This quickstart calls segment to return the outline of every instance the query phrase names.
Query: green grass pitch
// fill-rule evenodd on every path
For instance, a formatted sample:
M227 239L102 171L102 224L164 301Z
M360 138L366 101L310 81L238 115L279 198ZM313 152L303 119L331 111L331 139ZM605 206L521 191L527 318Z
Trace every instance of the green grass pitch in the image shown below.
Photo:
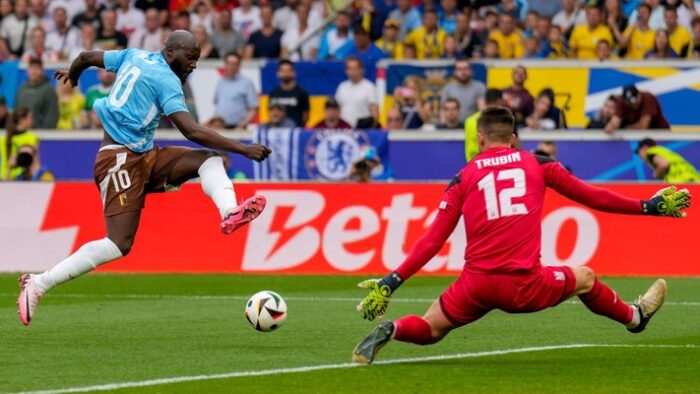
M618 324L590 313L582 304L571 302L532 315L511 315L494 311L478 322L458 330L436 345L421 347L395 342L386 346L377 361L407 359L403 362L359 367L348 366L353 346L375 325L360 319L354 307L365 293L355 287L360 277L193 275L96 275L81 278L50 293L41 303L32 326L22 327L16 315L17 275L0 275L0 393L12 392L88 388L107 384L118 393L263 393L267 392L332 393L379 392L383 393L546 392L673 393L700 392L700 279L669 279L667 303L641 335L630 334ZM289 314L286 324L274 333L261 333L252 329L242 315L246 297L262 289L275 290L288 300ZM387 318L396 318L406 314L422 314L452 279L447 277L416 277L404 285L388 309ZM649 278L604 278L626 300L631 301L653 281ZM119 384L150 381L150 385L124 387ZM293 369L316 366L320 369L310 371ZM441 361L429 356L447 356Z

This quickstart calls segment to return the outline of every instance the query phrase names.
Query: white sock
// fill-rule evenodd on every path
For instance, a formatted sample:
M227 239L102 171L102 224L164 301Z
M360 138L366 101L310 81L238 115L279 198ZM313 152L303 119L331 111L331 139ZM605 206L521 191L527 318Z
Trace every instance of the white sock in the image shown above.
M627 329L628 328L633 328L637 327L640 323L641 322L641 318L640 313L638 308L630 306L633 310L633 317L630 323L626 324Z
M198 171L201 181L202 188L205 194L211 198L218 209L222 219L232 210L238 206L235 194L231 180L227 176L221 157L217 156L208 159L201 165Z
M47 291L58 285L80 276L98 267L98 266L122 257L122 254L118 247L108 238L104 238L96 241L89 242L85 244L73 254L49 270L41 274L32 276L32 279L42 290Z

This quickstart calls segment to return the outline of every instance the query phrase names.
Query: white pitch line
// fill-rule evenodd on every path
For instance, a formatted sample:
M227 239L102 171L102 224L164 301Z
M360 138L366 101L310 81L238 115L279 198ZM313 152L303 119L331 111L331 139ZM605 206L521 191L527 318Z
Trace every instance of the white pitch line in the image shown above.
M93 298L97 299L101 298L112 299L133 299L156 300L162 299L187 300L239 300L244 301L249 299L249 296L237 295L190 295L126 294L69 294L52 294L49 298L71 298L80 299ZM361 294L357 298L349 297L310 297L296 296L284 297L286 301L315 302L359 302L362 298ZM399 303L431 303L435 301L435 298L395 298L390 302ZM700 306L700 302L696 301L666 301L663 305L674 306ZM0 293L0 298L9 297L16 297L18 293ZM569 300L562 304L581 304L581 301Z
M261 370L240 371L225 373L184 376L117 383L113 383L61 389L21 392L15 394L58 394L116 390L121 389L162 385L207 380L214 380L232 378L258 376L300 373L317 371L360 367L362 365L351 363L332 364ZM674 348L697 349L698 347L690 344L686 345L622 344L570 344L566 345L556 345L476 352L395 359L377 361L373 365L387 365L472 358L554 350L587 348Z

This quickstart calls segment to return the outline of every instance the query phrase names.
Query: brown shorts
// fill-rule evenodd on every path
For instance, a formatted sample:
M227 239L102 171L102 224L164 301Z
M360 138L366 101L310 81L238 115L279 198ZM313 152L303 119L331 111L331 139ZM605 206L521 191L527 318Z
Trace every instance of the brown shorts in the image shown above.
M145 207L145 194L176 190L179 185L167 185L168 176L179 159L192 148L170 146L162 148L157 146L145 153L136 153L121 145L108 145L103 147L98 151L94 167L94 180L100 190L105 216L111 216L130 211L139 211Z

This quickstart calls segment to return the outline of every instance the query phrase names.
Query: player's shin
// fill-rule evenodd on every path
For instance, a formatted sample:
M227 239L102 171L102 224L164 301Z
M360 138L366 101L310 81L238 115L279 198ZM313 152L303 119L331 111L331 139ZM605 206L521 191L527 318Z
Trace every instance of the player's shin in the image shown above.
M211 198L218 209L222 219L225 219L227 214L237 207L236 198L232 183L227 174L223 163L223 159L219 156L209 157L199 168L198 171L201 181L202 188L205 194Z
M416 315L409 315L394 321L394 326L393 339L398 341L412 343L420 345L430 344L433 338L430 324L424 319Z
M593 287L589 292L578 295L583 304L590 310L595 313L609 318L628 326L635 325L635 317L638 325L639 318L635 314L635 309L631 306L624 303L612 289L602 283L596 278Z
M45 292L58 285L80 276L96 268L101 265L122 257L122 254L118 247L108 238L104 238L99 240L89 242L85 244L73 254L49 270L41 274L32 276L34 283Z

